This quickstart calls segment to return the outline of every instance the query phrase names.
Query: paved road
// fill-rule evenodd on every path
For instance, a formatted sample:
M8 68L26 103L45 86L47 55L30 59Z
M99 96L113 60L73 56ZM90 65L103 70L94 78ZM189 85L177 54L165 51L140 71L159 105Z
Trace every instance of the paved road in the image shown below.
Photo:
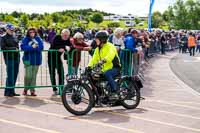
M0 90L0 133L42 133L75 133L79 132L84 133L153 133L200 133L200 95L177 78L171 70L169 65L170 61L176 54L170 52L170 54L163 56L158 55L153 59L145 72L145 86L142 90L142 94L146 99L142 101L138 108L134 110L126 110L121 107L114 108L94 109L88 115L81 117L76 117L67 112L60 101L60 97L51 97L52 89L37 89L38 98L29 97L7 98L3 97L3 90ZM21 89L16 90L21 93Z
M173 71L181 80L187 84L192 88L199 92L200 92L200 54L198 54L194 57L189 56L189 54L179 54L173 58L170 63L170 65Z

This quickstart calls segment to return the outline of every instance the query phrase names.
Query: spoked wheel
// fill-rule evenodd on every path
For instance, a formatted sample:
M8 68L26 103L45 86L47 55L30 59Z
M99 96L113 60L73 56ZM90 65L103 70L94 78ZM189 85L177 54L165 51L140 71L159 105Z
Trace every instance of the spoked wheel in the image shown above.
M123 96L124 97L122 101L121 102L122 106L126 108L127 109L134 109L139 105L140 101L140 89L138 88L137 87L132 80L128 79L129 78L125 78L121 80L120 85L120 91L123 93L121 93Z
M94 96L91 90L88 85L81 83L77 80L78 81L71 82L66 85L63 90L62 97L62 101L65 108L71 113L75 115L84 115L88 113L92 108L94 104Z

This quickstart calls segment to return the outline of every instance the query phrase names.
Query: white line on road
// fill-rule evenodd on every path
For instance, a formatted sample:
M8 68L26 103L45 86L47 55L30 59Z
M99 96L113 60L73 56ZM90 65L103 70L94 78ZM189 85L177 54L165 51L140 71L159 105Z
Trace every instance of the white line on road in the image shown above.
M58 114L46 112L42 111L29 108L21 107L17 106L13 106L4 104L0 104L0 106L4 107L13 108L26 111L37 113L43 114L51 116L58 117L64 119L68 118L68 119L72 120L76 120L81 122L88 123L95 125L100 125L100 126L112 128L117 129L123 131L134 133L143 133L143 132L136 130L128 128L124 128L122 127L116 126L109 124L104 123L93 120L82 119L79 117L72 117Z
M0 122L14 125L21 127L27 128L40 131L48 133L61 133L56 131L55 131L47 129L41 128L40 128L33 126L29 125L16 122L8 120L2 119L0 117Z
M164 122L150 119L138 117L136 116L132 116L124 114L122 114L118 112L110 111L106 111L106 112L114 115L123 116L125 117L137 119L150 122L159 124L164 125L170 126L178 128L181 128L187 130L193 131L200 132L200 129L193 128L184 126L171 123Z
M164 104L168 104L169 105L182 107L187 108L198 110L200 110L200 108L199 107L195 107L181 104L168 102L159 100L151 100L145 99L145 101L150 102L156 102Z

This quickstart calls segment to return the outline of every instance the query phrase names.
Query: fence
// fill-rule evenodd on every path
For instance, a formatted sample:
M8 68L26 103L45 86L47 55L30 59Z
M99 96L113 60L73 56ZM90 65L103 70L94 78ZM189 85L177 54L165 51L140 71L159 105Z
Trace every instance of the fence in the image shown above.
M89 61L92 57L88 52L84 51L74 50L70 53L66 52L62 54L56 50L46 50L42 51L42 63L39 67L39 68L36 79L36 84L33 86L25 86L24 82L25 80L25 73L26 73L25 69L26 65L23 64L25 64L22 60L22 56L24 55L24 51L6 50L1 50L0 53L0 73L1 71L0 80L0 89L7 87L8 88L47 88L51 87L53 88L57 87L61 90L66 83L65 76L66 74L71 75L79 75L80 69L82 69L82 70L88 65ZM121 61L122 67L122 75L128 75L130 76L138 73L140 62L140 57L136 54L132 54L132 52L126 49L119 51L119 56ZM19 67L19 72L16 80L16 84L12 86L7 86L6 83L6 79L8 70L6 69L14 69L14 65L13 63L13 68L10 68L6 67L4 56L7 55L12 55L14 59L14 53L18 53L20 54ZM12 79L14 82L14 71L13 71L11 80Z

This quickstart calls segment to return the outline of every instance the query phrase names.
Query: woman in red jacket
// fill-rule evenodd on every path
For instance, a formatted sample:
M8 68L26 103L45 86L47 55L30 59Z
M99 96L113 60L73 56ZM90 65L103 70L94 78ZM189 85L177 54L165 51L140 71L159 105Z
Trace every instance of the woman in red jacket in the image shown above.
M84 42L84 37L82 33L77 32L73 37L73 38L70 39L71 44L75 51L71 53L73 57L72 69L72 73L70 74L69 72L69 75L77 75L78 71L79 64L81 60L81 53L82 49L84 51L90 51L91 49L91 47L87 44Z

